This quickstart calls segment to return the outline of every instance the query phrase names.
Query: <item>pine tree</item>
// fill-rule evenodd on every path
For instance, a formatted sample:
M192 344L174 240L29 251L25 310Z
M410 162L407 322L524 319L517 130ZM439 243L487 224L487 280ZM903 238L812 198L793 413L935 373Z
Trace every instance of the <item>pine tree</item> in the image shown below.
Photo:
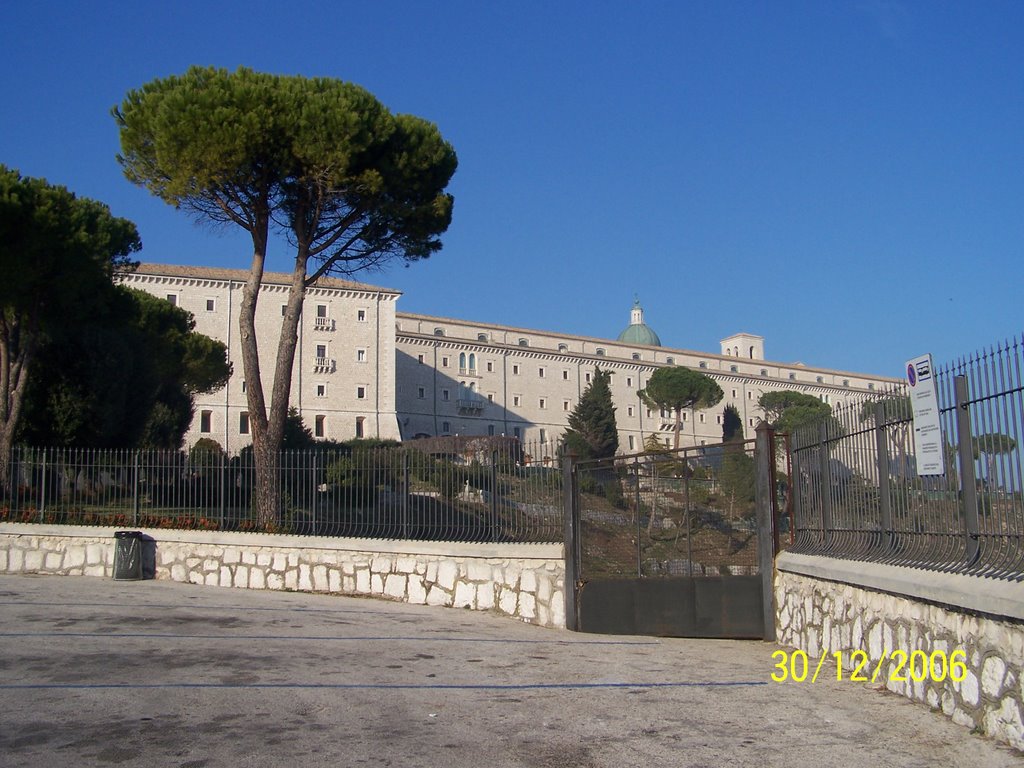
M723 411L723 442L743 441L744 433L742 418L739 411L735 405L728 404Z
M580 459L596 459L613 457L618 451L618 437L615 419L615 411L609 386L610 374L596 369L593 379L584 392L577 406L568 417L569 428L565 436L567 448Z

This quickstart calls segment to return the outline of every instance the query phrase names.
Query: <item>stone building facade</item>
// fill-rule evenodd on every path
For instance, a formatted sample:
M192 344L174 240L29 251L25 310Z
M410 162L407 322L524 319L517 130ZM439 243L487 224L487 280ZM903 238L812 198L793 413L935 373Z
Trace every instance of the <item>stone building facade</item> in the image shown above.
M713 444L721 440L724 408L731 404L738 409L749 438L761 414L756 402L763 392L797 390L837 406L895 383L893 379L765 360L763 337L743 332L722 340L719 354L664 347L658 335L645 324L643 309L635 301L628 324L616 341L448 318L396 312L398 291L325 277L308 290L294 369L291 401L318 438L343 440L358 436L403 439L449 435L503 435L554 447L596 368L609 371L622 452L641 451L646 437L653 433L671 444L674 416L645 406L638 394L657 368L676 365L699 370L717 380L725 396L715 407L683 415L681 445ZM226 342L235 371L226 388L197 398L195 419L185 441L211 436L232 454L250 442L238 330L239 305L246 271L144 264L123 283L173 302L195 315L197 331ZM256 313L260 355L263 361L274 360L290 275L267 273ZM265 391L269 392L272 367L265 364Z
M333 278L322 278L307 291L294 364L290 399L318 438L342 440L357 436L399 439L395 407L395 308L400 292ZM196 397L194 419L185 441L189 445L204 437L215 439L232 455L251 442L239 332L239 311L247 271L209 268L143 264L122 283L175 303L194 315L197 331L225 343L234 372L225 388ZM282 315L291 275L266 272L257 306L256 329L265 392L269 400Z

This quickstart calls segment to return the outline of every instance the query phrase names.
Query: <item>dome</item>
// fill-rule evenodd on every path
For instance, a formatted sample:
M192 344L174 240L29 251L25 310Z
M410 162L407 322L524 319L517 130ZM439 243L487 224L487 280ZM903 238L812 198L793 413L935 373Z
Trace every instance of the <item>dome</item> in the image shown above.
M619 335L617 341L629 344L635 344L651 346L661 346L661 342L656 332L643 322L643 311L638 299L635 299L631 314L631 323Z

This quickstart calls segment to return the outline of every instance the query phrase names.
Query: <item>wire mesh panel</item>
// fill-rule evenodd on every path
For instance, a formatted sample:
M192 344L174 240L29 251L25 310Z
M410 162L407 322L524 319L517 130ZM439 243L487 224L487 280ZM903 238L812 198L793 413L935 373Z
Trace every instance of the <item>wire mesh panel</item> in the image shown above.
M632 577L753 575L758 573L755 503L756 473L752 441L651 453L610 460L580 462L576 468L576 501L579 511L580 579Z
M936 380L944 445L945 474L918 476L910 398L903 388L839 409L829 419L795 429L792 436L792 474L796 535L793 551L1019 580L1024 576L1024 511L1020 447L1024 407L1021 371L1022 348L1016 340L936 369Z

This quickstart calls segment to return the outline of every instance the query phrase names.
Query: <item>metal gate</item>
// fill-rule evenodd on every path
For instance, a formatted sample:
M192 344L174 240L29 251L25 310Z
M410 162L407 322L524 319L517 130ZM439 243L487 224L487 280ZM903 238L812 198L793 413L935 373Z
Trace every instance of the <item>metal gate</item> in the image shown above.
M571 628L586 632L717 638L773 638L775 625L771 599L772 559L777 548L773 438L769 429L761 428L757 440L653 452L606 460L575 462L567 469L567 583L574 584L568 617Z

